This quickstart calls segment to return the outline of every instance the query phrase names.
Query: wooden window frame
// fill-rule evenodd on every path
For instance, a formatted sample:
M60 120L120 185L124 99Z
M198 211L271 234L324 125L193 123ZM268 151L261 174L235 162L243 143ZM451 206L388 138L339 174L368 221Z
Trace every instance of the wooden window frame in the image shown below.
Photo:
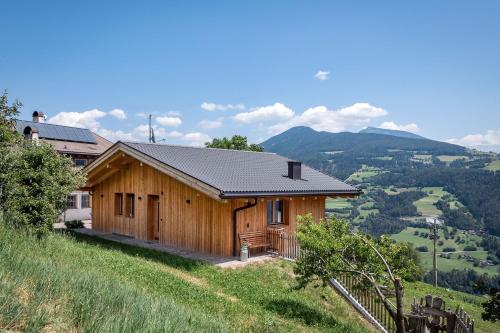
M86 193L82 193L80 199L80 207L83 208L91 208L91 204L90 195ZM85 196L87 198L86 203L86 205L84 205L84 200Z
M79 158L75 158L74 161L75 166L78 167L85 167L87 164L87 160L85 159ZM83 164L81 165L78 164L77 161L83 161Z
M69 194L67 198L67 209L77 209L78 207L77 203L78 199L77 195L73 194Z
M133 193L126 193L125 199L126 197L125 206L125 216L130 218L134 218L135 214L135 194Z
M123 215L123 193L115 193L114 198L115 215Z
M266 219L267 225L289 225L288 216L289 214L287 213L288 205L286 200L268 200L266 203ZM272 220L270 224L270 216L272 216Z

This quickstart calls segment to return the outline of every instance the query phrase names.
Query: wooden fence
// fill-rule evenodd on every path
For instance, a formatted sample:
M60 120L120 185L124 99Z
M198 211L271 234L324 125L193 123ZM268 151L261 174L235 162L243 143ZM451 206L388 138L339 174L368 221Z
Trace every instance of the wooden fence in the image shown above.
M444 301L437 297L433 299L429 294L418 305L414 300L411 313L406 315L406 323L408 332L430 332L467 333L474 333L474 322L460 307L454 312L444 310ZM373 288L360 283L360 277L347 273L341 275L331 283L332 287L345 296L352 305L356 308L369 320L382 331L392 333L396 332L396 326L389 312L383 304L380 298ZM295 235L288 234L284 228L268 228L267 233L268 241L270 245L269 250L276 255L285 259L291 260L295 260L300 256L301 252L299 244ZM392 307L395 311L395 306L391 304Z
M290 260L294 260L298 258L300 254L300 247L297 239L295 235L291 235L287 233L284 229L280 228L269 228L267 232L268 242L271 244L269 250L278 256Z
M421 316L425 321L425 325L433 331L437 332L442 331L452 333L474 333L474 322L471 318L462 308L458 307L454 312L450 309L446 310L446 303L439 297L433 297L432 295L428 295L421 299L419 304L414 299L411 309L411 314Z
M349 292L350 296L354 298L387 332L396 332L396 328L395 323L387 310L384 306L380 298L371 287L369 288L360 288L360 277L354 276L351 274L342 274L335 280L339 283ZM394 310L396 308L391 304Z

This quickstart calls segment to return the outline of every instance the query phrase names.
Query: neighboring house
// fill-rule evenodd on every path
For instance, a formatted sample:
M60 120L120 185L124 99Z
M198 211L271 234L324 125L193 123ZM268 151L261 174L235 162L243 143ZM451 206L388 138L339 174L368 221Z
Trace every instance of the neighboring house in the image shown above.
M81 128L63 126L45 123L45 116L42 112L34 111L32 121L16 120L16 127L17 131L24 135L25 139L38 140L49 143L60 153L71 157L76 167L84 167L95 159L107 149L112 146L111 142L96 134L87 129ZM74 191L68 198L68 208L61 217L67 221L76 219L83 220L87 220L91 218L91 203L90 196L88 191Z
M92 192L92 228L98 231L121 234L143 240L158 241L162 244L224 256L237 255L239 251L239 235L255 231L265 231L269 228L281 228L292 234L296 229L296 216L311 213L315 219L324 218L326 197L352 197L361 193L357 188L279 155L269 153L137 143L117 142L96 160L85 168L88 178L86 188Z

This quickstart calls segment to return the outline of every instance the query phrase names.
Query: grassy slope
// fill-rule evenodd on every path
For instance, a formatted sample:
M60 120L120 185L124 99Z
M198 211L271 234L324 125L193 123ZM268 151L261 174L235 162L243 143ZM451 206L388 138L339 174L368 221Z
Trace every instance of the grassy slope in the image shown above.
M500 169L500 160L497 160L493 161L486 166L485 169L492 171L499 171Z
M478 247L479 251L452 253L452 258L450 259L442 258L438 257L439 270L447 272L453 269L473 269L480 273L497 274L498 266L480 267L474 267L472 263L462 259L457 258L458 254L471 256L482 260L486 259L487 252ZM428 233L430 232L429 228L421 228L407 227L406 229L397 234L390 236L398 242L405 242L412 243L415 247L420 246L428 246L429 252L423 253L419 253L422 261L422 265L425 270L432 270L432 254L433 242L428 238L424 238L414 235L415 229L422 233L423 232ZM457 235L466 240L464 244L458 244L452 239L445 240L443 230L438 230L439 237L443 242L442 246L437 246L438 252L443 252L444 247L452 247L459 251L463 251L464 247L468 245L476 246L476 242L481 240L480 236L474 235L470 235L460 230Z
M290 263L281 260L236 270L223 270L213 266L154 251L137 248L83 236L70 237L54 234L39 242L31 238L0 227L0 307L0 327L21 330L39 331L43 329L53 331L216 331L286 331L363 332L372 330L340 297L327 288L319 287L296 291Z

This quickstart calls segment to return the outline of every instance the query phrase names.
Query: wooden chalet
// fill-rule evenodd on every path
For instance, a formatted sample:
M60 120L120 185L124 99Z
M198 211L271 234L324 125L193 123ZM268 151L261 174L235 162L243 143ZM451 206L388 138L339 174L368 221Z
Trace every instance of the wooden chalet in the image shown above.
M138 143L118 142L83 170L88 174L86 188L92 195L92 228L98 231L121 234L143 240L157 241L162 244L223 256L239 255L240 239L257 238L271 228L277 228L293 233L296 229L296 216L311 213L316 220L325 216L325 198L330 197L350 197L358 195L360 191L356 188L301 164L275 154L243 151ZM261 239L257 245L265 246L265 240Z

